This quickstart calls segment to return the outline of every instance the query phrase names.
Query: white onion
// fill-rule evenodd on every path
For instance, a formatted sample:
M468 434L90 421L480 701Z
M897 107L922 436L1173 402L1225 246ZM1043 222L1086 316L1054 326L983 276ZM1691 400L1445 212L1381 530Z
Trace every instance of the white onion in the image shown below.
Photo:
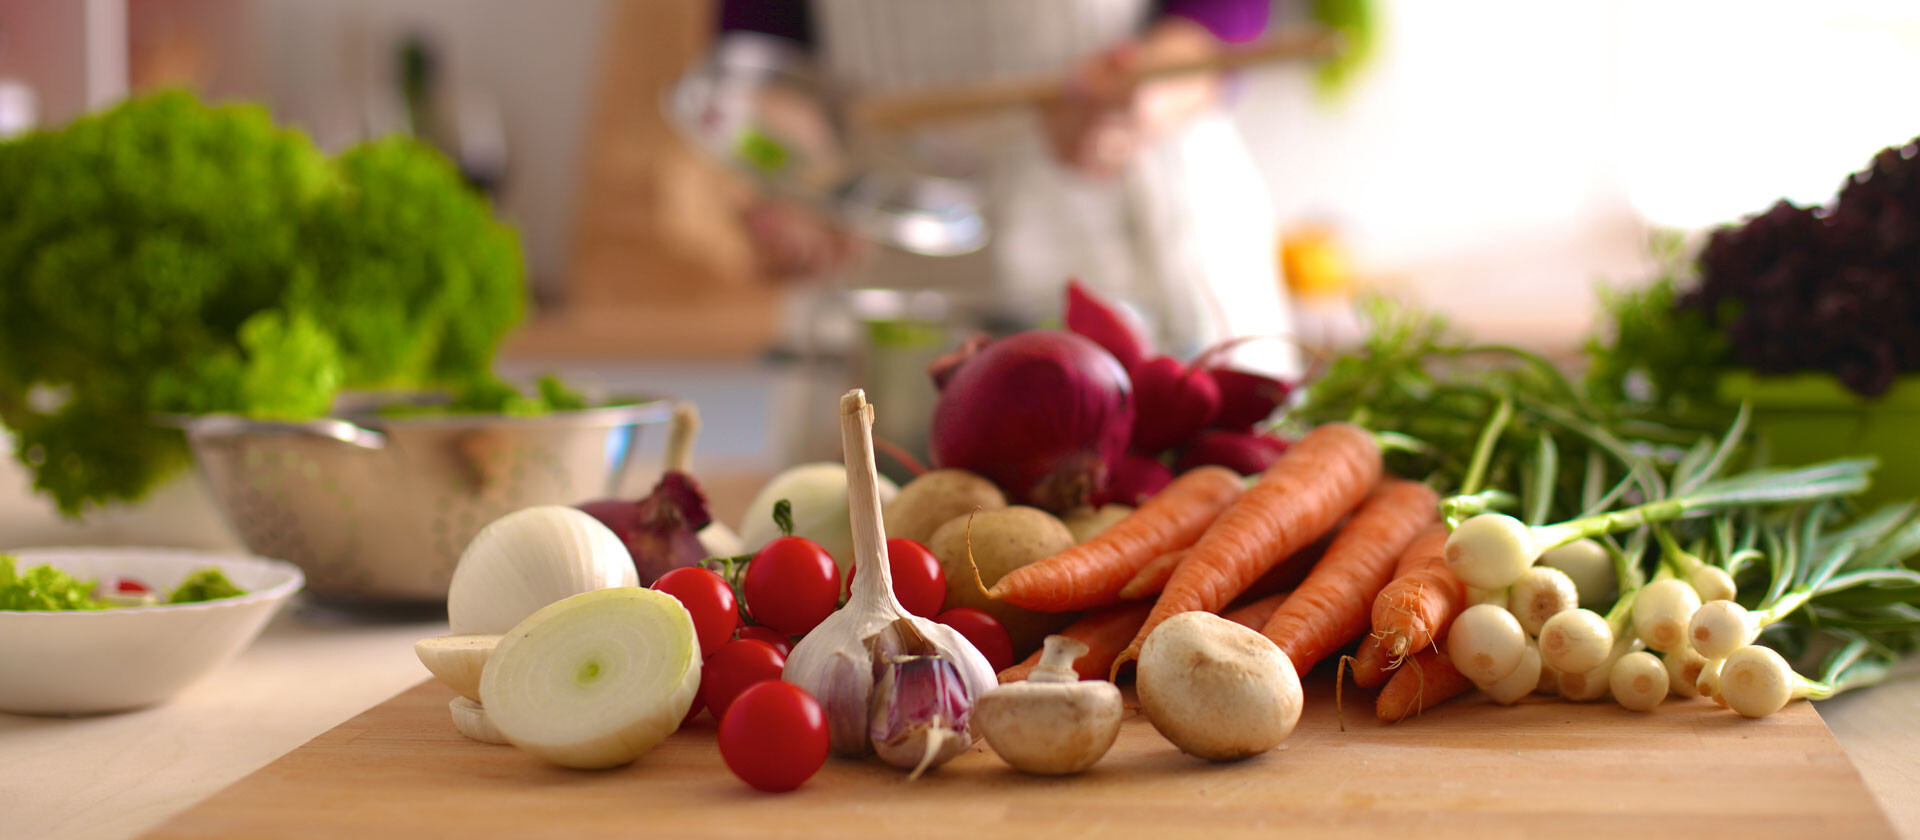
M484 743L500 745L508 745L509 741L491 721L484 709L478 702L463 696L454 698L449 705L452 720L457 731L469 738Z
M636 587L619 587L575 595L540 609L506 633L486 664L481 683L482 704L493 723L510 743L562 766L592 769L616 766L633 761L677 729L691 707L700 681L701 663L690 614L673 595Z
M538 506L515 511L486 526L466 548L453 574L448 595L449 624L453 634L503 634L539 609L564 598L604 588L636 586L638 581L631 556L615 532L587 513L565 506Z
M467 699L478 702L479 685L486 661L501 637L496 634L456 634L425 639L415 643L415 653L426 668L445 684Z
M771 516L776 504L783 499L790 503L794 535L812 540L826 550L834 559L844 577L855 558L848 494L846 467L836 461L797 465L782 471L765 485L749 504L738 534L747 551L756 551L782 534ZM876 475L880 501L883 506L897 494L898 487L883 476Z

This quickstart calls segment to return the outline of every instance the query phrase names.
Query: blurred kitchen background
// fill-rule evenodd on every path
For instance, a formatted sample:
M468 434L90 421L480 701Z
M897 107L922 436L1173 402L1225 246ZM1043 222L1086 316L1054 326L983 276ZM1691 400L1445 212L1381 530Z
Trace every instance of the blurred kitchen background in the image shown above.
M828 414L801 410L857 381L901 395L880 404L883 432L912 444L912 423L888 430L888 417L925 417L926 404L889 415L888 407L931 397L921 372L927 359L994 319L975 260L903 261L884 244L851 265L801 283L763 277L741 220L749 182L696 148L665 114L674 84L707 55L716 13L710 0L0 0L0 136L62 123L140 91L183 86L215 101L256 101L330 150L388 131L415 131L446 149L522 235L536 315L509 341L501 365L509 377L553 370L602 389L672 394L698 401L706 421L697 462L726 522L735 520L749 490L779 465L834 455ZM1348 335L1354 296L1381 291L1435 307L1474 334L1571 353L1592 322L1596 284L1644 281L1650 230L1701 231L1786 198L1817 204L1877 149L1909 139L1920 122L1920 5L1906 0L1623 0L1577 4L1517 0L1377 0L1374 53L1337 95L1322 94L1310 63L1250 67L1231 80L1226 104L1278 213L1268 250L1285 268L1299 333L1317 339ZM195 483L178 482L136 510L108 508L79 523L58 518L10 457L0 459L0 531L9 545L93 541L233 545ZM1307 2L1276 1L1271 29L1308 22ZM628 481L634 495L652 482L644 467Z

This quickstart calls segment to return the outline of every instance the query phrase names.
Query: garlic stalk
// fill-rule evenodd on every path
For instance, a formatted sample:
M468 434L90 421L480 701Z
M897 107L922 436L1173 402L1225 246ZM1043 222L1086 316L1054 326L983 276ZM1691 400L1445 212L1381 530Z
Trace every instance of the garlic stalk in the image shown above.
M899 620L907 622L931 647L937 657L951 664L963 684L969 707L982 693L998 684L995 674L985 657L954 629L907 613L894 594L880 510L879 487L871 439L873 412L862 390L855 389L841 399L841 433L848 480L848 496L856 562L860 568L874 571L855 577L848 603L807 634L789 653L782 678L805 689L821 702L827 717L830 747L836 755L860 756L873 750L869 726L875 682L876 664L871 640Z

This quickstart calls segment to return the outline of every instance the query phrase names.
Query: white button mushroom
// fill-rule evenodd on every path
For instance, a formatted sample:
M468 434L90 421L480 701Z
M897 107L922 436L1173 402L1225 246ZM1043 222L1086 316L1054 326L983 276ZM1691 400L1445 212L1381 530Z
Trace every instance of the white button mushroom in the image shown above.
M1090 650L1084 643L1065 636L1047 636L1039 664L1026 680L1005 684L985 692L977 701L972 717L993 749L1014 768L1029 773L1051 775L1077 774L1094 764L1109 750L1117 737L1122 717L1121 693L1112 683L1102 680L1081 680L1071 664Z
M1297 725L1303 703L1302 686L1290 660L1275 644L1260 633L1210 613L1195 611L1178 614L1158 626L1143 644L1137 666L1137 688L1144 713L1159 732L1185 753L1216 761L1237 760L1265 752L1279 745Z

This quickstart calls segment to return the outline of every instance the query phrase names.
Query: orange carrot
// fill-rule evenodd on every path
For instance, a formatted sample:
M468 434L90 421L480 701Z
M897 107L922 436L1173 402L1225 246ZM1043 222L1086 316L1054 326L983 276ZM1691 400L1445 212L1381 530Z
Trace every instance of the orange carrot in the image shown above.
M1141 568L1139 572L1120 589L1118 596L1121 600L1135 600L1157 594L1163 590L1165 585L1171 578L1175 569L1190 553L1190 548L1182 548L1162 555Z
M1390 659L1377 636L1369 634L1362 637L1358 648L1349 667L1356 685L1362 688L1376 688L1386 683L1397 663Z
M1089 652L1075 661L1074 667L1083 679L1106 679L1114 660L1144 621L1151 607L1149 602L1113 606L1089 613L1058 633L1088 644ZM998 675L999 682L1004 683L1026 679L1039 662L1042 652L1036 651L1024 661L1008 668Z
M1088 542L1009 573L996 582L986 594L1024 608L1052 612L1083 610L1117 603L1119 590L1143 567L1164 554L1193 544L1222 512L1242 494L1243 480L1231 470L1211 466L1198 468L1180 476L1141 506Z
M1464 585L1442 558L1448 531L1444 525L1435 523L1420 533L1402 555L1394 579L1374 599L1370 620L1374 637L1379 639L1385 653L1395 661L1431 644L1443 635L1453 619L1465 606L1466 593Z
M1336 536L1324 556L1262 631L1289 655L1298 674L1305 675L1322 659L1368 632L1370 609L1380 591L1390 582L1396 559L1419 532L1438 518L1439 495L1422 483L1391 479L1380 484Z
M1456 669L1444 654L1436 650L1426 649L1416 654L1407 665L1397 669L1376 700L1376 715L1382 722L1395 723L1472 689L1472 683Z
M1315 541L1355 507L1379 479L1382 470L1381 455L1372 435L1359 427L1341 422L1319 426L1294 443L1251 487L1227 508L1198 540L1187 560L1179 565L1140 632L1116 662L1116 666L1137 658L1140 646L1155 627L1175 614L1195 610L1217 611L1229 603L1272 566Z
M1221 614L1222 617L1257 631L1263 627L1275 611L1279 609L1290 593L1282 592L1272 594Z

